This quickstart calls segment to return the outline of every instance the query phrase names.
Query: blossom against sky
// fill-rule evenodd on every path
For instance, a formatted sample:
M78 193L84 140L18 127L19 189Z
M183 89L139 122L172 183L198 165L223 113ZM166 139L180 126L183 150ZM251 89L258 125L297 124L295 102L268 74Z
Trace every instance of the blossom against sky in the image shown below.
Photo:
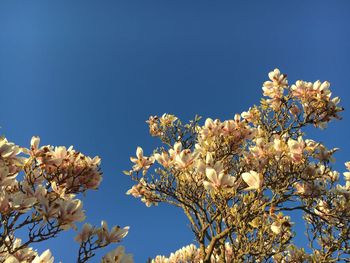
M28 147L32 135L39 135L44 144L73 146L88 155L101 157L104 176L99 191L89 193L83 199L88 221L97 225L103 218L113 225L130 226L129 234L122 242L128 252L134 254L136 262L144 262L146 258L161 254L168 254L194 241L182 211L162 205L148 208L138 200L124 194L134 184L121 172L131 166L129 156L135 156L136 147L141 145L147 157L156 142L148 133L148 126L145 122L150 115L174 114L183 120L191 119L197 114L214 119L228 119L258 103L262 93L262 83L267 80L267 73L276 68L289 74L288 79L291 84L300 79L308 81L329 81L335 96L340 96L345 110L342 121L334 122L324 131L310 131L309 137L318 138L328 146L342 148L336 155L338 170L344 171L343 163L349 160L350 144L347 136L350 119L350 94L348 90L348 74L350 66L350 15L350 3L346 1L295 1L283 4L279 1L153 1L63 1L3 1L0 6L0 87L2 98L0 117L1 133L18 144ZM42 252L50 248L57 261L70 262L78 248L73 239L75 233L67 232L57 239L36 247Z

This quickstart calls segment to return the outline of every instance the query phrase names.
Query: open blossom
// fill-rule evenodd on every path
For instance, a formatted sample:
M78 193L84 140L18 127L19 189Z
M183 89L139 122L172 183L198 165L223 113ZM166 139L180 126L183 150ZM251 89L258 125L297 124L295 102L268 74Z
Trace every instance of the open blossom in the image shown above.
M299 137L297 141L290 138L289 139L287 143L288 145L289 150L289 154L293 162L299 163L303 161L303 153L305 146L305 144L302 138L303 137Z
M205 140L208 136L209 137L215 136L219 134L222 128L222 123L217 118L215 121L210 118L207 118L204 125L201 130L200 132L200 136Z
M131 254L125 254L125 248L122 246L120 246L115 249L111 251L103 257L101 263L132 263L134 262L133 257Z
M169 126L173 124L177 119L177 117L173 115L165 113L159 118L159 120L161 125L164 126Z
M192 165L193 164L197 154L196 153L192 153L191 150L187 149L184 150L180 152L180 153L176 155L175 160L175 165L180 169L185 169Z
M149 127L149 131L152 136L160 136L164 135L166 130L170 128L177 119L177 117L171 114L164 113L161 117L155 116L150 116L146 123L148 123Z
M253 123L257 123L257 122L260 118L261 113L260 112L256 107L252 107L254 108L248 108L250 109L246 112L242 112L241 114L242 118L248 121Z
M164 151L160 154L158 153L154 154L154 157L156 161L164 167L166 168L171 166L173 162L173 159L171 159L168 153Z
M12 159L10 158L15 158L21 151L20 147L19 147L13 143L8 141L5 137L0 137L0 157L6 159L4 158Z
M248 186L245 190L258 190L262 188L263 182L263 175L254 171L252 171L248 172L242 173L242 178L244 181Z
M82 209L82 203L80 200L76 199L77 200L60 200L58 204L59 205L58 216L59 221L62 229L67 230L70 228L76 228L74 223L83 221L85 218L85 214L83 210Z
M18 146L13 143L8 141L5 137L0 137L0 163L1 171L0 169L2 179L0 180L6 180L5 177L9 176L14 178L19 171L21 170L25 160L25 158L18 156L22 151L22 149Z
M128 234L129 228L128 226L123 228L118 227L120 226L115 226L109 231L107 222L103 220L101 223L101 228L98 229L97 232L100 241L103 241L107 243L113 243L120 242L122 238L123 238Z
M176 142L173 147L174 148L169 149L169 155L171 159L174 159L177 155L181 153L182 149L182 143L180 142Z
M268 88L273 87L280 87L284 88L288 86L288 84L287 75L283 74L281 74L280 70L276 68L268 74L270 81L268 81L264 82L263 86Z
M223 171L216 171L215 169L211 168L206 168L206 176L208 180L203 182L204 186L207 190L216 190L234 186L235 181L235 177L231 176Z
M145 171L147 171L154 162L154 158L152 157L147 157L143 155L143 150L141 147L137 147L136 154L136 158L134 157L130 157L130 159L135 165L133 166L133 170L135 171L139 171L143 169Z

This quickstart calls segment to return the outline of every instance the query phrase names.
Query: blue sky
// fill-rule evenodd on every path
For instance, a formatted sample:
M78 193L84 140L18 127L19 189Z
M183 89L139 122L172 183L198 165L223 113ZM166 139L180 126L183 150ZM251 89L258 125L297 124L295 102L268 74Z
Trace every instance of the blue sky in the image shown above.
M121 171L130 168L129 156L134 156L136 147L141 145L148 154L158 141L148 135L148 128L145 122L149 115L172 113L187 121L197 114L207 117L226 119L260 101L262 82L266 80L268 72L276 67L288 74L290 83L298 79L311 80L330 80L334 94L340 96L345 110L350 109L349 77L350 69L350 1L342 1L132 1L68 1L15 1L5 0L0 2L0 119L1 133L20 145L28 146L32 135L40 135L44 144L74 146L85 154L101 156L104 178L99 191L91 192L83 198L89 222L98 224L104 218L111 224L130 225L130 232L122 243L138 262L145 262L148 256L153 257L158 254L168 254L194 240L181 211L165 205L147 208L138 200L124 194L133 184ZM348 137L350 118L349 111L344 111L342 122L334 122L324 131L310 131L309 136L323 141L329 146L343 149L337 154L337 168L343 170L342 162L350 160L350 143ZM77 253L77 244L72 240L74 232L65 232L58 239L36 246L40 251L50 247L58 261L73 262ZM299 232L298 243L304 237Z

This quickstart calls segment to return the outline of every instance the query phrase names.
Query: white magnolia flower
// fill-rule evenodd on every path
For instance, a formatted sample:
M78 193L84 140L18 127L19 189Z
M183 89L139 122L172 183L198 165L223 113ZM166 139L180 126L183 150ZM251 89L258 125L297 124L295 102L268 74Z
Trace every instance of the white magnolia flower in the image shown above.
M206 176L209 180L210 181L205 181L203 182L204 186L207 190L218 189L224 188L227 187L231 187L234 185L235 179L234 177L227 174L223 171L217 172L215 169L211 168L206 168Z
M246 190L257 190L262 188L263 180L263 175L254 171L249 171L251 172L246 172L242 174L242 178L248 185L248 187L244 189Z

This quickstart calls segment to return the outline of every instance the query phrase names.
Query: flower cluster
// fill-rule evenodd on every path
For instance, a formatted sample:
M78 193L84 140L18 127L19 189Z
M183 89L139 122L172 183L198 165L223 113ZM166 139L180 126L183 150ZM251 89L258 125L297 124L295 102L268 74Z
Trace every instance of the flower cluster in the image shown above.
M82 192L88 189L97 189L102 179L101 173L99 168L101 160L97 156L93 158L86 156L81 153L74 150L72 146L67 149L63 146L57 147L50 146L50 145L39 147L40 138L34 136L31 141L30 155L35 163L41 171L39 172L39 176L30 177L29 179L36 182L41 182L44 178L54 185L56 192L61 192L65 189L70 191L67 193L73 193Z
M77 195L91 189L97 189L102 179L102 174L100 170L100 157L91 158L76 151L71 147L67 149L63 146L55 147L48 145L39 147L40 137L33 137L29 149L20 147L2 137L0 141L0 209L1 213L0 232L0 261L8 263L33 262L37 263L42 262L52 263L54 259L49 249L40 255L29 246L33 243L41 242L57 236L62 230L76 229L76 223L81 222L86 218L82 202ZM90 236L96 235L98 240L96 249L106 246L111 243L118 242L127 234L128 228L121 229L115 226L110 232L104 222L101 229L95 229L91 225L85 224L82 231L77 237L82 243L91 242ZM16 236L16 231L24 228L28 229L28 237L24 242ZM87 257L90 257L89 250L85 250L84 254L79 257L78 262L85 262Z

